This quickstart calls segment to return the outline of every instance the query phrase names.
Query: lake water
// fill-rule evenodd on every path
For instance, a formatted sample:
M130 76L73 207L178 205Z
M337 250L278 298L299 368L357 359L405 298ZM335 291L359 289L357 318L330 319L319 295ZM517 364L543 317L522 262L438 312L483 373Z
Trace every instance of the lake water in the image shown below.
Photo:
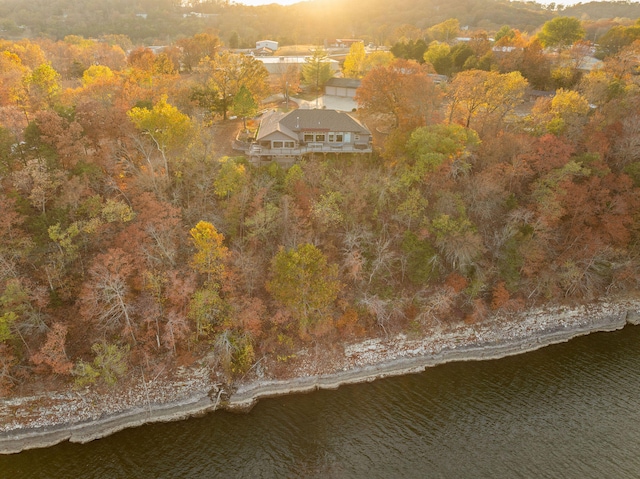
M54 447L0 457L0 479L71 478L435 478L640 478L640 327L628 327L620 332L595 334L524 355L492 361L441 365L418 374L309 394L262 400L249 414L213 413L204 417L175 423L150 425L121 432L107 438L84 445L64 443Z

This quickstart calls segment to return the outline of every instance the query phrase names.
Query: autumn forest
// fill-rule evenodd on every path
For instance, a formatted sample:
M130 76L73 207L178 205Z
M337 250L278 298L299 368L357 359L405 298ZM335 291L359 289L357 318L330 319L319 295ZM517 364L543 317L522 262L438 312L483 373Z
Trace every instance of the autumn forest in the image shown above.
M302 347L334 348L354 339L399 333L426 335L436 326L477 323L497 312L521 311L534 305L583 303L636 291L640 275L640 23L636 20L607 24L594 46L582 20L545 11L538 30L526 31L510 25L462 30L459 19L447 18L430 25L403 25L378 52L365 52L363 43L353 44L341 65L343 76L360 79L355 115L373 132L375 152L370 155L312 154L286 169L275 163L255 166L231 147L238 132L257 128L260 110L296 106L281 102L284 85L309 96L309 70L316 79L322 62L271 77L259 60L229 48L228 39L211 29L176 38L157 52L116 31L94 38L72 34L54 37L0 36L0 394L28 394L33 388L112 387L136 370L153 377L197 362L207 364L226 382L245 376L259 359L282 375ZM602 60L595 68L584 67L594 54Z

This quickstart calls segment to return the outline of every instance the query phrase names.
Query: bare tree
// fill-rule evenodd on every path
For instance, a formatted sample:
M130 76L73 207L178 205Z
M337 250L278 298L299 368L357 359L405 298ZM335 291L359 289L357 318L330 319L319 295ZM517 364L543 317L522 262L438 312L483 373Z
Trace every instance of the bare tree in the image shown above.
M130 289L127 281L133 270L130 260L121 249L110 249L108 252L97 256L93 266L89 271L90 278L84 285L81 301L82 305L81 311L86 318L99 324L106 330L111 331L121 328L132 337L135 344L136 342L133 319L133 307L129 300Z
M360 304L367 308L367 309L375 318L378 326L384 331L385 335L389 334L388 329L394 321L396 321L404 317L404 298L399 298L394 300L390 299L383 299L376 295L365 295L360 301Z

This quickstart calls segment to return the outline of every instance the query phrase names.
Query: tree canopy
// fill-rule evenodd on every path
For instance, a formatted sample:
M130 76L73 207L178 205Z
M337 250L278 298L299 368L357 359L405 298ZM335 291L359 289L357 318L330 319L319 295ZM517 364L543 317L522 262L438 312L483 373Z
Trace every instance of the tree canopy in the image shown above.
M293 312L294 316L300 323L302 329L306 329L311 322L318 321L329 314L329 308L337 298L340 286L338 278L338 267L328 263L324 254L316 247L308 243L289 250L281 249L272 260L271 267L271 277L266 286L271 295L279 302Z
M387 66L380 66L373 69L364 77L355 97L360 107L368 114L381 114L391 118L392 127L400 127L408 129L412 127L423 125L431 121L441 100L441 94L429 76L428 70L417 62L398 59Z
M319 94L321 90L329 79L333 76L333 73L327 52L322 47L316 47L313 51L312 55L305 59L305 63L302 68L302 75L304 84L313 88L316 94Z
M213 380L225 384L241 377L276 376L304 363L311 339L320 355L348 341L404 334L427 337L435 330L483 327L510 320L511 312L546 304L586 304L614 294L635 295L639 276L640 130L637 40L619 47L614 40L600 67L585 73L582 62L593 46L584 40L559 51L546 50L539 39L514 25L504 30L495 50L490 44L492 29L469 31L469 42L447 43L447 33L423 24L393 29L378 25L371 38L415 46L421 40L446 54L424 61L395 58L388 50L370 53L350 71L363 77L355 98L360 108L349 113L372 132L373 152L361 155L339 150L349 135L333 134L324 152L300 150L291 167L277 161L255 162L238 149L242 123L225 115L251 116L256 108L280 110L281 102L268 97L270 80L295 90L301 73L292 69L272 79L257 59L217 47L215 34L192 38L205 30L183 32L194 46L192 71L184 66L183 51L172 44L159 53L149 48L133 49L133 42L116 34L92 41L75 34L60 40L0 40L0 395L36 392L34 388L119 387L146 377L170 378L180 368L206 361ZM452 77L434 75L440 57L447 60ZM247 29L236 23L240 45L248 42ZM586 24L590 32L616 24ZM252 118L245 125L252 133L258 125ZM547 10L545 20L558 14Z
M577 18L571 17L557 17L547 22L543 25L541 30L537 36L545 47L551 47L566 48L585 37L585 30L581 23Z

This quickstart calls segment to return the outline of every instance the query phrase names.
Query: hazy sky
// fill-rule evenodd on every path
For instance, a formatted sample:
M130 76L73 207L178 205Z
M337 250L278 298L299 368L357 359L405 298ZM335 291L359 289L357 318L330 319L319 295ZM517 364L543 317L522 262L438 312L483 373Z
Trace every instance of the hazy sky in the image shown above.
M263 5L267 4L276 3L283 5L287 5L295 3L298 3L302 0L233 0L237 3L241 3L247 5ZM567 5L572 5L581 1L583 3L587 3L592 0L537 0L538 3L543 4L548 4L553 3ZM631 0L634 1L640 1L640 0Z
M234 0L236 4L239 3L247 5L263 5L275 3L283 5L289 5L295 3L299 3L301 0L276 0L278 1L272 0Z

